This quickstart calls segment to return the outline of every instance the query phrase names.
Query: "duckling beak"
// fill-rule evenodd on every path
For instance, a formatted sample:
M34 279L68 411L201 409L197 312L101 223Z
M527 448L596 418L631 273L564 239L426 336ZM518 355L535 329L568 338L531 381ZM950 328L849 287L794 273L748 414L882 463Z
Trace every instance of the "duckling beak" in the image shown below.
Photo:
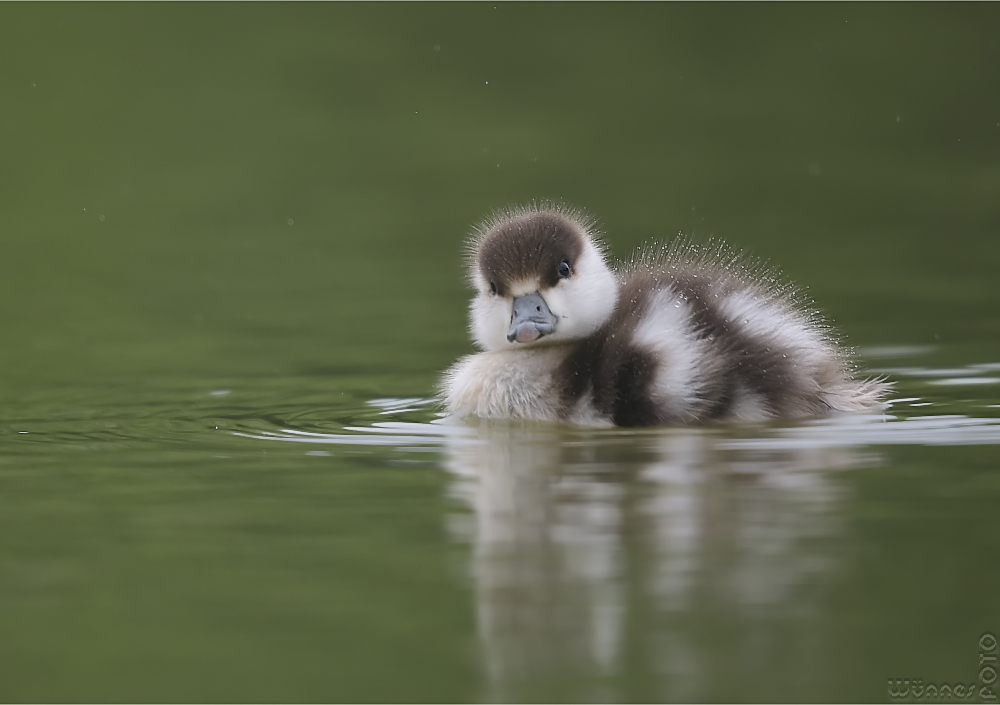
M543 297L537 293L516 297L513 302L513 310L510 328L507 335L508 342L528 343L532 342L554 331L557 319L549 310Z

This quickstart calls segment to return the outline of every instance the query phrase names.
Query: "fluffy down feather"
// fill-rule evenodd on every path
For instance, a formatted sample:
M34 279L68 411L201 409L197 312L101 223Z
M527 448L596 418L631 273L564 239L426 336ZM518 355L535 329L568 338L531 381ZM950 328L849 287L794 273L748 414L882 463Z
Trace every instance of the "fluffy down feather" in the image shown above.
M695 244L680 237L667 245L642 247L627 263L612 271L593 221L571 209L547 204L501 211L476 228L469 247L469 276L477 292L470 306L471 333L483 352L462 358L444 374L440 393L449 413L463 416L534 419L600 426L636 426L701 422L718 419L804 418L878 407L889 386L881 380L857 379L851 351L841 346L832 329L795 289L772 271L720 243ZM511 332L523 313L516 300L537 302L538 315L554 325L538 327L537 339L521 343Z

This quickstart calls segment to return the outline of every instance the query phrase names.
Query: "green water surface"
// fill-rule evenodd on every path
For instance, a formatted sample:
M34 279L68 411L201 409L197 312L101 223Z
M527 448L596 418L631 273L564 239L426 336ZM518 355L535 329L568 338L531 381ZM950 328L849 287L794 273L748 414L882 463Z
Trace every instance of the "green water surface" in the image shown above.
M887 678L979 685L979 636L1000 631L1000 284L1000 5L551 4L36 4L0 3L0 701L888 701ZM446 424L432 400L439 372L468 351L462 245L471 225L495 208L540 198L559 199L595 214L616 257L649 239L719 237L783 269L832 317L871 369L897 382L887 413L825 422L599 432L529 424Z

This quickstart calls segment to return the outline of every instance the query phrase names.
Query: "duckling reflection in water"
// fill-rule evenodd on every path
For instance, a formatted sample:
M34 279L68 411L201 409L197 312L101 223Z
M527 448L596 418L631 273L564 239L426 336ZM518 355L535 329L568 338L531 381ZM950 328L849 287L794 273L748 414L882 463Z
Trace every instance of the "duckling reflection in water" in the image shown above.
M777 418L803 418L876 408L889 387L883 381L855 379L850 353L841 347L820 315L802 304L795 289L722 245L704 248L682 241L638 251L628 263L612 270L591 222L575 211L556 206L515 208L498 213L478 227L470 244L469 277L477 293L470 306L471 332L482 352L462 358L444 374L441 390L448 411L454 415L553 421L592 426L637 426Z
M451 472L449 534L468 547L468 573L472 579L477 630L488 690L481 699L490 702L720 701L735 682L747 688L761 687L760 673L768 673L766 692L795 693L815 681L802 682L801 673L816 673L816 655L829 631L823 627L836 609L830 589L841 581L850 547L848 525L851 485L837 476L842 469L878 466L881 458L855 440L856 425L816 424L817 435L799 435L791 448L755 433L758 445L748 450L727 447L736 438L724 431L692 427L605 434L524 422L494 420L462 425L467 434L445 437L444 466ZM726 625L725 639L704 638L718 623ZM721 678L718 663L728 664Z

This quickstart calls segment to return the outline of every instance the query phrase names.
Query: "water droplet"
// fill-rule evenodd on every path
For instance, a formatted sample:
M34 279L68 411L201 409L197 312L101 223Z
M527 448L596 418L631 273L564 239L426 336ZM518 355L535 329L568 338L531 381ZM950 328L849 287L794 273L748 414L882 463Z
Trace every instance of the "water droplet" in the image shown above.
M288 225L290 226L294 225L294 220L290 218L287 221Z

